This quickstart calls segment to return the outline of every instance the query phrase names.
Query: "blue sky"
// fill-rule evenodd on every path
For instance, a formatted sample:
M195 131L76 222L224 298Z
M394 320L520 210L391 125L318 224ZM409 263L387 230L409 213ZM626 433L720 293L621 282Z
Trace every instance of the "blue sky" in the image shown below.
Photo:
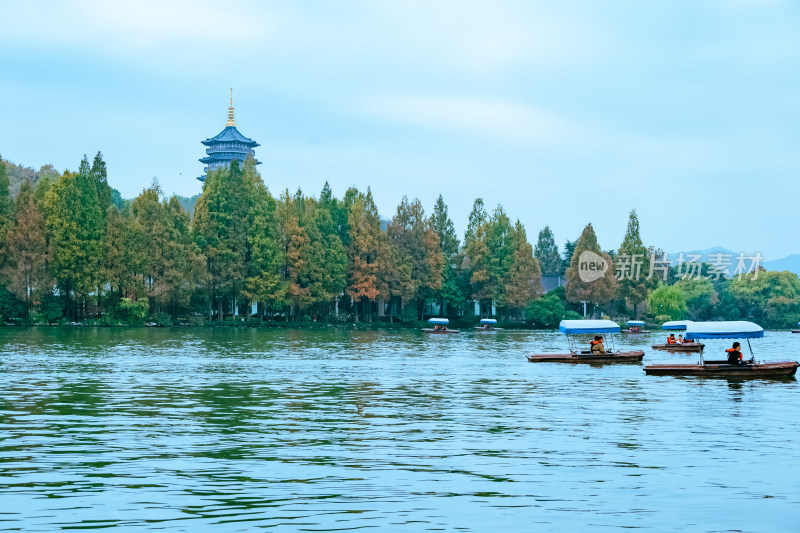
M382 216L389 218L403 195L420 198L429 211L441 192L460 232L476 195L492 207L501 202L511 217L524 222L531 242L546 223L560 242L577 237L587 221L595 225L602 248L617 248L624 234L629 210L638 209L644 241L670 252L721 246L737 251L761 251L768 260L799 252L796 221L800 151L800 10L797 3L765 0L689 1L407 1L179 2L143 0L133 3L4 1L0 6L0 99L0 155L18 164L75 169L82 155L102 151L109 166L109 181L127 197L134 197L157 176L165 192L189 196L200 192L202 140L219 132L225 125L229 87L233 87L238 129L263 145L257 149L261 173L274 195L287 188L316 195L327 179L338 196L350 186L371 187Z

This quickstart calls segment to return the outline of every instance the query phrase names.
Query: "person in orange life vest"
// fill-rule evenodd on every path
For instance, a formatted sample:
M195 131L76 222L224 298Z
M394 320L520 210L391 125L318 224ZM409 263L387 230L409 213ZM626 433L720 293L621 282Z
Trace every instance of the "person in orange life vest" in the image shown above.
M727 356L728 364L744 364L743 356L740 350L740 342L734 342L732 348L726 350Z
M604 354L606 353L603 342L603 337L598 335L594 337L594 340L590 341L590 350L592 354Z
M673 332L667 339L667 344L676 344L676 340Z

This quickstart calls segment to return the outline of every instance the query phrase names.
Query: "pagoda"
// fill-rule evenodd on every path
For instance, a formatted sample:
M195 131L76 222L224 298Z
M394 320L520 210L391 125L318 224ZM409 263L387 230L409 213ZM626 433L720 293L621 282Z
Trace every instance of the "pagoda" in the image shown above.
M244 136L238 131L234 118L234 109L231 89L230 107L228 109L228 120L224 129L217 135L201 142L206 146L206 156L198 160L206 165L204 169L205 173L221 168L227 168L233 160L238 159L241 163L249 156L255 156L254 148L260 146L257 142ZM201 181L205 181L206 175L196 178ZM257 160L255 164L261 164Z

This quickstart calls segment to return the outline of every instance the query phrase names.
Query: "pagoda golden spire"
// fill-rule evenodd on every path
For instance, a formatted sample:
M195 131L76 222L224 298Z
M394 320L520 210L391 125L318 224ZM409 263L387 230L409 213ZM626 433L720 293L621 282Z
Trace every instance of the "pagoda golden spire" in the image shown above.
M234 110L232 94L233 89L231 87L230 92L231 93L230 100L230 106L228 109L228 120L226 124L226 126L231 126L235 127L236 125L234 118Z

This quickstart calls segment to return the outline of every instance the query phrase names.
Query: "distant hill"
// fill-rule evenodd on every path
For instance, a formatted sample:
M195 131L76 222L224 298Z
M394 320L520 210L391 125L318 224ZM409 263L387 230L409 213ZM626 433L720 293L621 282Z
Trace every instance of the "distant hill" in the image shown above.
M200 193L191 197L185 197L177 195L176 196L184 210L185 210L191 215L200 196Z
M739 252L734 252L722 247L716 246L711 248L700 250L695 250L682 252L684 255L684 260L688 260L690 256L700 255L701 256L698 262L709 262L709 257L718 253L727 254L734 258L738 255ZM671 261L676 261L679 257L681 252L676 253L671 253L667 254L667 258Z
M800 254L793 254L786 257L762 262L760 265L768 271L787 271L792 272L800 276ZM731 261L735 262L739 253L744 252L747 256L755 252L743 251L735 252L719 246L706 249L684 252L684 259L688 259L690 255L701 255L700 261L705 262L709 262L709 257L719 253L731 255ZM667 255L670 261L676 261L681 253L671 253Z
M9 180L9 191L11 199L15 199L19 192L21 185L24 181L29 181L34 187L41 177L47 176L57 180L61 174L51 165L44 165L38 172L31 168L18 165L4 159L0 163L6 167L6 173Z
M779 259L764 262L763 267L769 271L788 271L800 275L800 254L793 254L786 257Z

